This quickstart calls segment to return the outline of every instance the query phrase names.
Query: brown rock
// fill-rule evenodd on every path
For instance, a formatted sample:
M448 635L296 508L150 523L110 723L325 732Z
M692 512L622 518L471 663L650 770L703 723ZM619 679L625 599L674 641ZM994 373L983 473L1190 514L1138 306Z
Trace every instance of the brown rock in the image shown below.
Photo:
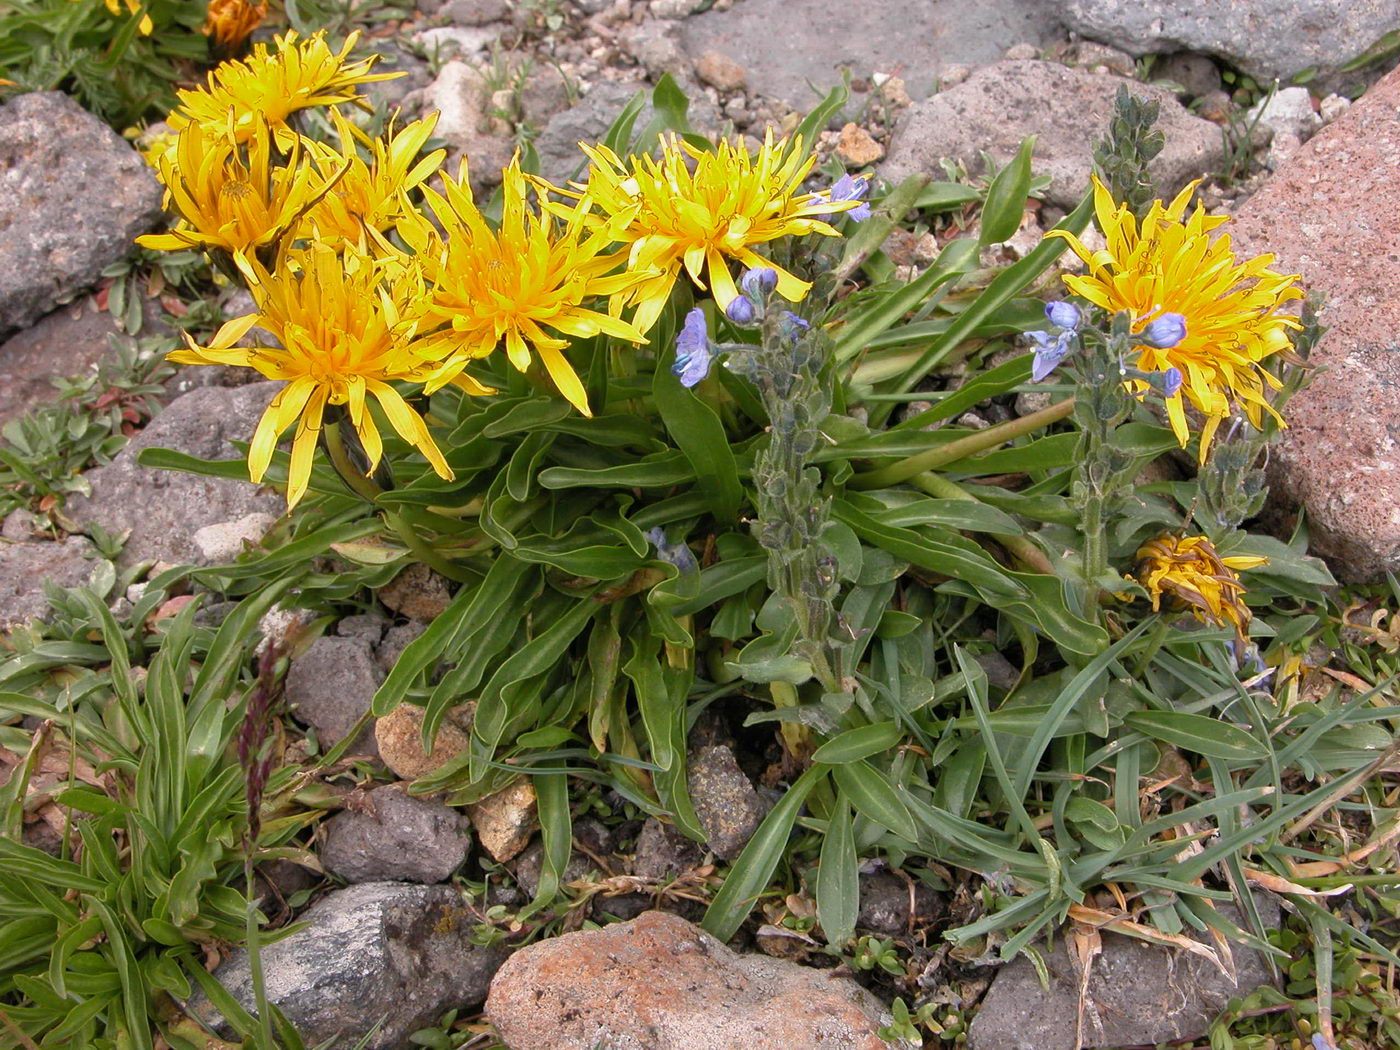
M425 709L410 703L402 703L390 713L376 720L374 732L381 759L395 775L405 780L413 780L430 774L469 748L471 723L475 708L474 701L452 708L439 725L431 753L423 751L421 735Z
M482 847L495 861L502 862L512 859L524 849L538 824L536 792L531 781L527 777L466 808Z
M745 68L733 59L718 51L708 49L697 60L695 66L697 76L704 82L723 92L734 92L743 90L746 85L747 77Z
M1229 228L1240 254L1275 253L1277 271L1301 274L1305 287L1322 292L1327 300L1320 319L1329 329L1312 357L1322 369L1309 387L1286 406L1289 427L1269 460L1272 497L1279 508L1305 507L1314 550L1329 560L1336 574L1350 581L1373 580L1400 568L1400 350L1396 349L1400 320L1400 234L1396 228L1400 190L1394 174L1400 166L1400 71L1393 71L1344 114L1295 151L1276 174L1240 210Z
M379 599L388 608L411 620L430 621L446 609L452 598L447 579L420 563L414 563L406 568L378 592Z
M767 809L752 784L740 768L733 753L727 746L713 745L698 748L688 758L688 787L696 813L707 839L706 846L718 856L727 860L735 860L761 822Z
M566 934L528 947L509 959L493 980L485 1014L512 1050L588 1050L599 1045L650 1050L714 1050L721 1047L748 1050L793 1050L817 1046L837 1050L890 1050L876 1032L891 1019L874 997L849 979L765 956L737 954L700 929L675 915L652 911L626 922L591 931Z
M872 137L868 131L854 123L847 123L842 127L836 149L837 154L849 165L855 167L863 167L876 162L884 157L884 147Z

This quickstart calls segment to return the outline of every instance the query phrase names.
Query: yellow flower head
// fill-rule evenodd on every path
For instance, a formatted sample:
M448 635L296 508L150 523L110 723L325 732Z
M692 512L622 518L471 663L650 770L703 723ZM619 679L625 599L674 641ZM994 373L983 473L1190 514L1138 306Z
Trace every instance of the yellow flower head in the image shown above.
M1063 280L1071 291L1111 312L1129 311L1135 334L1166 312L1184 317L1186 336L1171 348L1141 347L1137 368L1153 373L1176 367L1184 380L1180 391L1165 402L1171 427L1183 448L1189 439L1183 396L1204 416L1199 455L1203 463L1215 431L1237 406L1257 429L1266 410L1282 425L1283 421L1264 398L1264 384L1277 390L1279 383L1261 364L1262 360L1291 348L1290 331L1301 327L1296 320L1280 312L1283 303L1301 297L1296 275L1282 275L1268 268L1274 256L1265 254L1240 263L1231 250L1229 235L1209 236L1229 218L1209 216L1199 203L1188 219L1184 212L1197 183L1189 184L1168 206L1156 200L1139 227L1129 207L1115 203L1106 187L1094 178L1096 218L1107 240L1107 249L1093 252L1069 232L1053 231L1048 235L1062 237L1089 269L1086 276L1065 275Z
M340 139L339 151L321 143L309 143L316 167L323 179L335 179L342 168L346 170L333 187L307 214L303 227L314 229L316 240L333 244L340 241L361 242L367 226L383 233L396 226L411 208L407 194L438 170L447 151L439 149L419 159L418 154L433 131L439 117L436 112L380 139L369 140L370 162L363 160L356 143L365 136L336 110L331 111Z
M206 18L200 32L209 37L218 47L228 51L236 50L268 15L268 5L266 1L254 3L244 0L209 0Z
M104 0L104 4L110 13L115 16L120 16L123 2L127 11L131 16L141 13L139 32L143 35L150 35L154 28L153 23L148 14L142 13L143 9L142 0Z
M1139 579L1151 596L1153 609L1158 610L1163 594L1188 607L1199 621L1217 626L1231 626L1243 644L1252 613L1242 600L1244 590L1236 571L1267 564L1267 558L1252 556L1221 557L1206 536L1178 537L1168 534L1144 543L1137 552Z
M625 162L604 146L580 145L591 161L586 189L573 194L581 211L591 202L601 215L589 220L623 245L629 271L655 271L653 276L614 296L611 312L618 313L625 305L638 305L633 324L645 333L657 320L683 267L700 288L707 273L711 293L722 311L740 294L728 267L731 259L747 267L768 267L778 274L777 292L790 301L802 300L811 286L757 253L753 248L790 234L838 235L823 217L858 206L859 201L831 201L819 194L798 192L816 158L804 158L800 142L774 141L770 130L756 157L724 140L712 151L699 150L673 136L663 140L661 158L629 156ZM551 209L562 215L562 205Z
M364 103L356 89L362 84L398 77L402 73L370 73L376 57L348 63L346 59L359 37L358 31L350 34L340 51L333 53L321 31L301 42L294 30L275 38L277 52L271 53L265 43L255 45L251 55L242 61L226 61L209 73L207 88L177 91L181 103L166 119L176 131L194 122L223 128L232 110L235 135L241 140L252 134L255 124L261 119L277 130L295 111L314 106Z
M217 256L221 251L236 260L262 248L272 248L334 182L301 163L299 140L293 141L290 155L284 159L278 157L266 122L255 122L245 143L236 143L230 130L221 131L198 124L184 126L173 151L168 149L153 158L166 189L166 206L177 212L182 220L170 233L137 237L137 243L156 250L206 249Z
M431 292L424 307L423 346L444 363L437 377L426 385L429 392L450 380L470 360L485 357L502 344L512 366L523 372L529 367L533 350L557 388L581 413L590 414L583 385L562 352L570 342L550 332L583 339L603 333L639 343L645 338L639 327L583 305L588 299L624 292L647 274L625 273L608 276L616 261L599 253L610 243L606 233L587 231L583 209L573 211L562 225L549 216L539 216L529 207L527 183L516 159L503 172L502 218L498 229L489 227L473 200L464 163L456 178L443 177L444 196L426 188L426 201L444 229L442 237L422 216L400 223L399 232L417 253Z
M169 354L171 361L188 364L229 364L253 368L267 378L287 382L263 414L251 442L248 460L251 480L259 482L268 468L278 437L296 422L287 492L288 506L294 506L307 490L315 447L327 405L344 405L351 424L355 427L373 470L382 456L382 440L368 403L375 400L393 429L423 454L441 478L453 476L424 423L391 384L396 381L423 382L431 367L409 350L421 280L401 259L376 259L351 248L339 254L324 245L290 251L284 266L272 274L251 261L244 266L259 312L225 323L207 346L198 346L187 336L188 348ZM243 348L233 345L256 325L274 335L280 346Z

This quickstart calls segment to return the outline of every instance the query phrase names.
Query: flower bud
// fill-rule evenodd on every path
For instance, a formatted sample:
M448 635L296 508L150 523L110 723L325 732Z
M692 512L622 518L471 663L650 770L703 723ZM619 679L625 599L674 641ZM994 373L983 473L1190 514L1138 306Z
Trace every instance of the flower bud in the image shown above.
M742 295L732 300L725 312L729 320L740 326L747 326L753 324L757 317L757 312L753 302L746 296Z
M761 300L775 289L778 280L776 271L769 267L757 267L747 269L740 277L739 285L745 295L751 298Z
M1147 325L1139 335L1139 339L1147 345L1160 349L1168 349L1176 346L1188 335L1184 316L1177 313L1165 313Z
M1053 301L1046 304L1045 313L1050 323L1064 329L1073 330L1077 329L1082 319L1081 311L1078 307L1067 301Z

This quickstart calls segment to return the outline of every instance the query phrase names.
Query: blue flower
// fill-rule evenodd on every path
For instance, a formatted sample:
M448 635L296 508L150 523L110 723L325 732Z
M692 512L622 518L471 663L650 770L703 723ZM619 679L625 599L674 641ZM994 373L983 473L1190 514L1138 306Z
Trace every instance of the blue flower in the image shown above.
M671 369L685 388L693 387L708 376L712 362L712 352L703 308L696 307L687 313L683 327L676 340L676 357Z
M830 188L827 192L815 198L812 203L831 203L862 200L869 188L869 178L864 176L853 178L848 174L843 174ZM856 207L842 213L858 223L870 217L872 211L867 203L861 203ZM812 217L824 220L832 219L834 213L827 213Z
M793 312L784 310L780 316L779 332L783 337L792 342L796 342L804 332L810 330L811 326L810 322Z
M674 565L683 573L697 572L699 567L693 553L685 543L672 544L667 541L663 529L658 526L647 532L646 537L656 549L658 559Z
M1177 367L1170 367L1162 373L1162 389L1165 397L1175 396L1183 384L1184 380L1182 372Z
M1032 366L1031 378L1033 382L1041 382L1053 372L1073 348L1074 330L1066 329L1054 336L1043 330L1028 331L1026 335L1034 345L1033 350L1034 358Z
M745 296L760 301L777 288L777 272L769 267L755 267L746 269L740 278L739 285Z
M1082 318L1080 308L1067 301L1053 301L1046 304L1045 313L1050 323L1060 328L1072 330L1077 330Z
M1157 349L1169 349L1178 345L1186 336L1187 330L1184 316L1177 313L1165 313L1147 325L1139 336L1140 341Z
M725 312L729 320L740 326L747 326L753 324L757 317L757 311L754 304L747 295L742 295L732 300Z

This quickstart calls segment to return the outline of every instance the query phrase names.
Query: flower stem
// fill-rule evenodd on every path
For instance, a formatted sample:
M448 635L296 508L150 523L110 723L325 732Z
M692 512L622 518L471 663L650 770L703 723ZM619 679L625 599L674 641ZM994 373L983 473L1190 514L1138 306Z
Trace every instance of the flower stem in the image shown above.
M1034 571L1049 575L1053 575L1053 568L1046 554L1026 536L1009 536L997 535L994 540L1020 562ZM981 502L976 496L939 474L929 471L910 478L911 483L934 498Z
M908 480L915 476L973 454L990 449L1069 416L1074 409L1074 398L1069 398L1030 414L968 435L941 447L911 456L881 468L855 475L847 483L849 488L860 489L881 488Z
M272 1034L271 1014L266 991L260 948L260 929L255 893L253 856L254 844L250 842L244 854L244 867L246 894L245 937L258 1024L257 1039L258 1050L275 1050Z

